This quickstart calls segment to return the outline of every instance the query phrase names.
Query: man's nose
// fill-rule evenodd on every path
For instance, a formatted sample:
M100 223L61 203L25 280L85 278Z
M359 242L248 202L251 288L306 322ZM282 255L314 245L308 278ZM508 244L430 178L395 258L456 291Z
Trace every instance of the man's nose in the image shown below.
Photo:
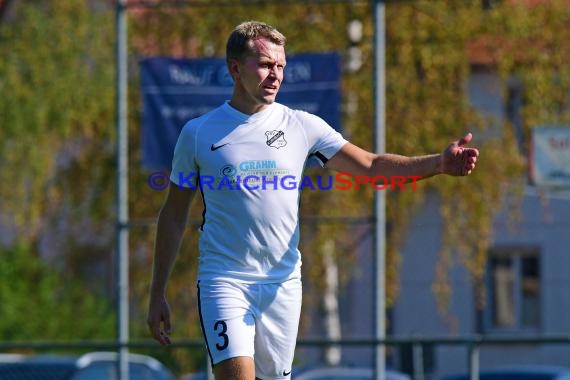
M269 76L273 78L279 78L280 74L280 70L278 66L279 65L274 65L270 68L269 72Z

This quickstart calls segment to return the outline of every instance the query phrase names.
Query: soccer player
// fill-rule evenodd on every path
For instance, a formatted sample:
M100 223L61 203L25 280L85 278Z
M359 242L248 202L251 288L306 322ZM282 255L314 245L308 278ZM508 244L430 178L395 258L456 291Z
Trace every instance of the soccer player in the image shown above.
M309 156L316 158L322 166L338 171L372 177L408 176L426 178L439 174L466 176L474 169L479 151L465 146L471 139L471 133L450 144L442 153L410 157L393 154L375 154L362 149L347 141L321 118L306 112L291 109L274 101L282 83L286 60L285 47L286 39L278 30L262 22L248 21L237 26L228 38L226 52L227 66L234 82L232 98L209 113L189 121L182 130L175 149L169 191L158 218L148 317L148 325L154 338L163 345L170 344L171 323L169 306L165 295L169 276L174 265L186 224L189 207L199 191L204 203L203 223L200 227L197 293L201 326L216 378L220 380L290 379L300 314L302 295L298 223L299 191L281 186L280 181L284 176L300 179Z

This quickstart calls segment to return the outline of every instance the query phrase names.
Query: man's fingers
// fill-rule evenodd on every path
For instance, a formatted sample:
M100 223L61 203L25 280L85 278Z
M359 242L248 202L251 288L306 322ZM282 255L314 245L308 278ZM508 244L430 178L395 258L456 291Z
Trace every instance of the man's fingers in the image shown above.
M466 145L466 144L470 142L472 138L472 134L471 133L467 133L466 135L457 141L457 145L460 146Z
M170 338L166 332L162 330L158 327L159 328L155 328L152 330L152 334L155 340L156 340L162 345L167 345L171 344L171 342Z
M171 331L171 326L170 319L168 316L164 321L164 330L166 334L170 335Z
M152 337L160 343L163 344L162 333L160 328L160 324L156 324L152 325L149 323L150 330Z
M171 332L171 328L170 319L168 315L157 320L155 319L150 319L147 321L152 336L156 340L162 345L167 345L172 343L169 336ZM164 329L162 328L164 325Z
M460 154L464 162L471 163L475 163L477 160L478 155L478 151L476 149L466 148L462 148L462 150Z
M462 175L469 175L475 167L475 158L471 158L473 159L469 159L465 164L462 170Z
M162 345L172 344L169 336L171 332L170 309L168 304L163 296L162 298L151 298L148 311L147 322L152 337Z
M158 341L159 341L161 345L170 345L171 343L170 337L165 333L163 332L161 332Z
M442 168L443 173L459 176L469 175L475 168L477 160L480 152L475 148L465 147L472 139L472 133L468 133L458 140L450 144L443 153Z
M474 157L474 158L479 156L479 152L477 149L473 148L462 148L462 154L467 157L470 158L470 157Z

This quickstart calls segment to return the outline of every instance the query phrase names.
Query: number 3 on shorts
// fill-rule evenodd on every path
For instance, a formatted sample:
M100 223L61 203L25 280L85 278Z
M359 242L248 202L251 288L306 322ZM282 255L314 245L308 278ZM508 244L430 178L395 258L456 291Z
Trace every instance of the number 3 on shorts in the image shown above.
M229 343L229 339L226 333L227 331L227 325L225 321L221 321L217 321L214 325L214 329L217 333L218 331L218 336L222 339L222 343L216 343L216 348L220 351L221 351L227 348Z

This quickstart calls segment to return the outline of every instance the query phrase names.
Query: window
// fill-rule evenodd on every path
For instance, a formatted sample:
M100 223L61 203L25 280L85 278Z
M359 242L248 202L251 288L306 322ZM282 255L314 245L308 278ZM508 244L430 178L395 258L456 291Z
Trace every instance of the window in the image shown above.
M489 251L488 275L487 280L488 298L486 316L486 325L487 329L508 331L519 330L535 330L540 327L540 262L538 249L526 247L512 247L508 248L496 248Z

